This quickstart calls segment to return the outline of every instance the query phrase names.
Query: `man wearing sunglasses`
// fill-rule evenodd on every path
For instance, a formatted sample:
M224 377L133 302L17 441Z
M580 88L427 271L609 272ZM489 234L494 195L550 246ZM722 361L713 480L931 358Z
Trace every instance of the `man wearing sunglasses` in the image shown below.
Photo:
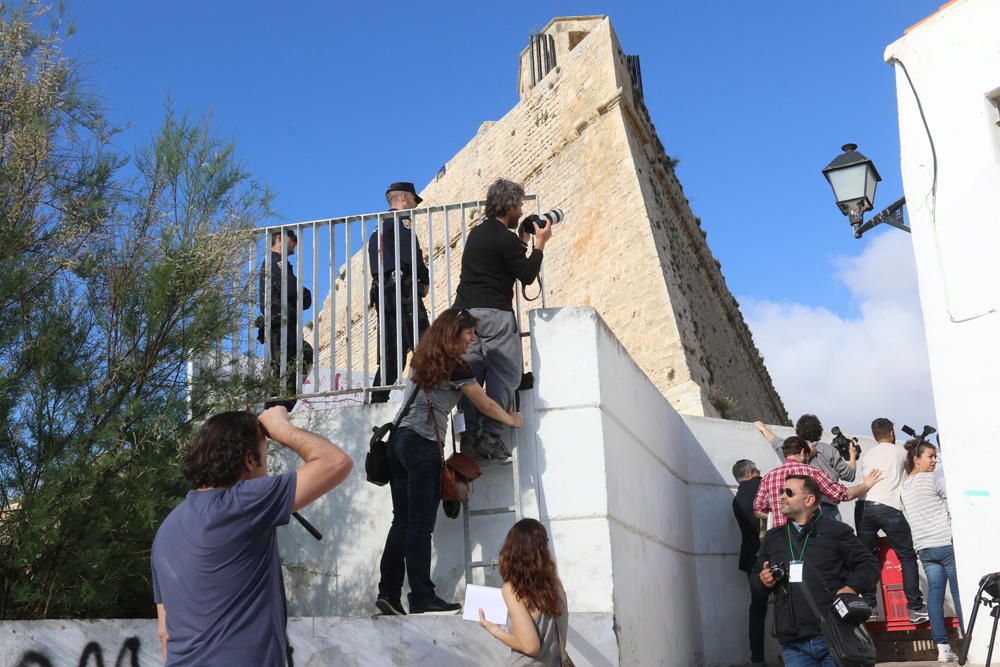
M781 527L772 528L765 536L750 580L760 593L774 595L774 633L781 645L785 667L833 667L833 662L818 623L801 587L807 587L819 609L829 609L836 596L843 594L858 595L870 591L878 583L879 571L877 561L864 547L848 525L823 516L819 503L822 491L818 482L810 476L798 474L786 475L780 490L780 513L786 520Z
M813 478L821 490L821 497L829 498L831 502L839 504L863 495L882 478L881 471L873 469L866 476L861 484L849 488L836 481L820 469L807 463L812 455L808 442L797 436L791 436L784 441L782 448L785 459L782 465L764 475L754 501L753 508L760 518L766 518L770 512L778 510L785 478L789 475L805 475ZM778 527L783 526L786 520L785 515L779 512L774 515L774 525Z

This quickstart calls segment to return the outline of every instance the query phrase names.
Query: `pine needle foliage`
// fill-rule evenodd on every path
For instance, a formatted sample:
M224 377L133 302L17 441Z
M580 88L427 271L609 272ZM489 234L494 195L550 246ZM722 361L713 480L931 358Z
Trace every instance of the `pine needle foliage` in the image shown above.
M187 491L177 471L177 458L192 438L192 425L216 410L246 405L262 394L261 379L245 368L230 368L225 374L201 373L190 386L188 368L191 360L225 360L234 357L219 342L235 339L240 322L245 328L253 285L246 266L254 224L268 213L269 195L236 160L233 143L216 138L207 121L195 122L167 105L163 127L135 156L125 157L109 148L115 132L98 103L82 91L79 65L64 55L63 45L73 32L57 10L30 0L15 8L0 2L0 618L132 617L153 615L148 555L156 527Z

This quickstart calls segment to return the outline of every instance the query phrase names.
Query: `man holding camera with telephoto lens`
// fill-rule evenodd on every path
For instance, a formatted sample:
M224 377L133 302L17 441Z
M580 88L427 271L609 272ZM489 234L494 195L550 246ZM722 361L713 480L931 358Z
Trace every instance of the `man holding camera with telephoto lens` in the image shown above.
M398 379L397 358L397 346L401 342L403 362L416 345L413 333L413 307L417 307L418 339L430 325L422 298L428 293L430 281L429 273L417 238L412 227L412 215L408 212L403 214L381 214L381 238L378 229L374 230L368 241L368 251L371 281L369 305L375 308L378 317L384 317L383 326L377 326L376 332L382 331L386 359L381 356L381 341L376 347L379 363L374 379L374 386L396 384ZM412 182L396 182L389 185L385 195L390 211L410 211L422 202ZM383 403L389 400L389 391L373 391L369 403ZM398 219L399 273L396 272L396 215ZM413 299L413 280L417 281L417 300ZM401 341L397 339L397 321L401 324ZM398 281L401 301L396 302L396 287ZM379 314L379 301L381 295L383 314ZM382 289L380 294L380 256L381 260ZM415 253L416 265L411 261Z
M750 581L761 593L774 595L774 631L782 647L784 667L833 667L833 662L817 618L808 602L802 587L807 587L819 610L830 610L836 598L856 604L857 596L870 590L877 584L879 572L876 560L855 535L849 525L829 519L818 509L822 493L819 485L811 476L792 474L786 477L780 501L780 511L788 520L783 526L773 528L766 533Z
M477 322L476 338L465 357L478 381L483 385L488 396L505 409L509 409L523 373L522 347L513 306L515 280L527 285L535 281L541 268L544 247L552 233L552 224L532 222L532 234L522 229L519 235L512 234L521 218L524 190L521 185L502 178L493 182L488 189L485 206L486 220L471 230L463 252L460 279L453 308L468 309ZM461 451L474 457L504 461L511 456L501 439L504 424L482 416L474 405L463 396L459 405L465 416L465 429L461 437ZM526 255L528 241L534 235L533 249Z

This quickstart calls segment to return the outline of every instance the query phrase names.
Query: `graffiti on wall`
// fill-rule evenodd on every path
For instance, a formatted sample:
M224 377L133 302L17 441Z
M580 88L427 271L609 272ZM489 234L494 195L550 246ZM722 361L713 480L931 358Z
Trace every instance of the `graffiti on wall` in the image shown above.
M140 667L139 655L141 643L138 637L130 637L124 641L118 652L117 657L114 663L105 663L103 647L96 641L89 642L82 651L77 667ZM17 667L57 667L45 653L32 650L24 653L17 664Z

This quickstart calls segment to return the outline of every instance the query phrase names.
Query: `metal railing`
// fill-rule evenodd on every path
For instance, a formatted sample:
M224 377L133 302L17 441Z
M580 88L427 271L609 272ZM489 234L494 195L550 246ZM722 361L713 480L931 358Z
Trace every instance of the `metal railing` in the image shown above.
M221 355L245 363L249 368L266 369L284 379L276 399L338 397L361 401L373 391L389 391L403 387L405 357L403 327L410 327L413 341L419 340L419 309L416 302L423 300L430 322L454 301L464 245L470 229L483 221L484 201L478 200L391 211L377 212L257 228L247 265L255 296L242 318L246 324L230 342L223 341ZM394 354L398 376L393 383L383 372L379 386L373 383L373 361L384 360ZM408 275L417 276L418 244L430 278L426 295L419 294L418 280L404 281ZM282 240L290 229L298 240L291 256L285 242L271 259L271 239L280 231ZM373 279L368 247L373 241L378 247L375 303L370 305L369 297ZM395 348L386 350L386 312L390 309L407 317L389 317L395 328ZM280 272L278 295L287 295L272 312L274 259ZM521 331L525 304L515 283L515 314ZM290 358L289 352L302 351L306 342L313 350L313 368L309 369L301 352ZM401 248L400 230L408 224L409 235L417 242ZM535 195L528 195L525 206L541 213L540 199ZM392 261L385 267L388 248L382 247L391 232ZM541 306L545 306L544 276L538 286ZM303 322L304 311L312 309L311 327ZM305 288L312 292L312 304L304 303ZM258 343L258 326L263 324L263 343ZM281 336L277 339L272 359L272 337ZM410 261L408 273L401 252ZM292 280L295 284L293 294L288 294Z

